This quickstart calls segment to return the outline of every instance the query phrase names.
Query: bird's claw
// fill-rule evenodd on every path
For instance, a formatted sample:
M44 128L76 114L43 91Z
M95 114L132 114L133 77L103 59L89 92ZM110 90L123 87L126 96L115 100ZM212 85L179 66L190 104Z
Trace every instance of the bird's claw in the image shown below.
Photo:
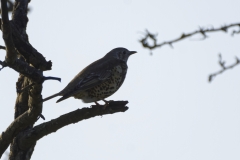
M97 104L95 105L100 105L97 101L93 103Z

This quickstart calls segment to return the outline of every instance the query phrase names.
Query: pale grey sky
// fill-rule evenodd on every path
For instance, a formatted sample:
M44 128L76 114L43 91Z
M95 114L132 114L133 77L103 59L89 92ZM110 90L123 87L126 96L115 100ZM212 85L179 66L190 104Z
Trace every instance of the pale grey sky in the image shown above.
M170 40L185 32L196 30L200 26L213 26L217 27L226 24L238 22L240 1L234 0L223 1L213 0L158 0L120 0L84 1L74 0L70 1L58 0L49 1L45 0L38 1L32 0L30 4L32 11L29 15L28 32L30 41L33 46L49 60L53 61L53 70L44 73L44 75L62 77L62 84L55 81L48 81L44 83L43 98L61 90L84 67L102 56L115 47L123 47L139 52L129 59L128 64L129 68L126 80L118 92L107 100L129 100L129 108L128 112L93 118L64 128L53 134L46 136L37 143L32 159L37 160L49 159L94 160L155 160L159 159L166 160L240 160L240 103L239 98L240 66L217 77L211 84L207 82L208 75L220 69L218 62L218 54L222 53L224 59L230 64L234 62L234 55L240 56L239 34L232 38L230 34L218 33L209 34L210 38L203 41L195 41L199 37L194 37L175 44L173 49L167 46L153 51L153 56L149 56L149 51L142 48L138 41L142 36L141 32L147 28L153 32L158 32L159 41ZM0 96L2 105L0 114L1 120L0 131L4 131L13 119L15 96L15 83L18 77L17 73L7 67L0 72L0 78L1 89ZM47 121L79 108L90 106L92 104L85 104L78 100L71 98L56 104L57 97L44 103L43 114ZM4 52L2 51L0 59L4 60ZM37 124L44 122L40 119Z

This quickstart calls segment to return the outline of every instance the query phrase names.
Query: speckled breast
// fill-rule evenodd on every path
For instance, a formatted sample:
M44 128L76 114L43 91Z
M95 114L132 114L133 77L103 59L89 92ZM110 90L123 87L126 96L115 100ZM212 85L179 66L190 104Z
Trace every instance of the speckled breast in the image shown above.
M86 97L82 98L83 101L87 101L91 99L92 101L96 101L101 100L108 97L118 90L122 84L125 78L127 69L127 66L119 65L115 67L114 67L112 71L111 77L107 80L102 83L103 84L98 85L95 87L86 91L88 93Z

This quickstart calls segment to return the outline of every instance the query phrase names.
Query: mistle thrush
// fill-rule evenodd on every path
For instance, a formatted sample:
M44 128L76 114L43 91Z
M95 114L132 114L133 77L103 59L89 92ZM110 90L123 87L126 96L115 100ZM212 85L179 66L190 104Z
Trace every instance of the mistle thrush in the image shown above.
M97 105L97 101L101 100L105 101L104 99L110 96L116 92L120 87L124 81L127 71L127 61L130 55L136 53L136 51L129 51L124 48L115 48L109 52L102 58L92 63L86 67L74 77L74 79L61 91L42 100L44 101L48 100L57 96L62 96L57 102L64 100L70 97L73 97L77 99L83 99L81 100L86 103L95 102Z

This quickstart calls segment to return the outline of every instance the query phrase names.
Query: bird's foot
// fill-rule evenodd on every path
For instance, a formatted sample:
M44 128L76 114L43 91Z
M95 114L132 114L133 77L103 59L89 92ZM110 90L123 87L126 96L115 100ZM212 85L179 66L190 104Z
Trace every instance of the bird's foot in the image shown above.
M104 104L108 104L109 106L110 102L113 102L113 100L110 100L108 101L104 99L102 100L106 103Z
M108 100L103 99L103 100L105 103L104 107L103 108L103 109L107 109L106 108L112 100L106 101Z
M93 103L97 104L95 105L100 105L97 101Z
M105 105L110 103L108 102L110 101L108 101L104 99L102 101L106 102L105 103Z

